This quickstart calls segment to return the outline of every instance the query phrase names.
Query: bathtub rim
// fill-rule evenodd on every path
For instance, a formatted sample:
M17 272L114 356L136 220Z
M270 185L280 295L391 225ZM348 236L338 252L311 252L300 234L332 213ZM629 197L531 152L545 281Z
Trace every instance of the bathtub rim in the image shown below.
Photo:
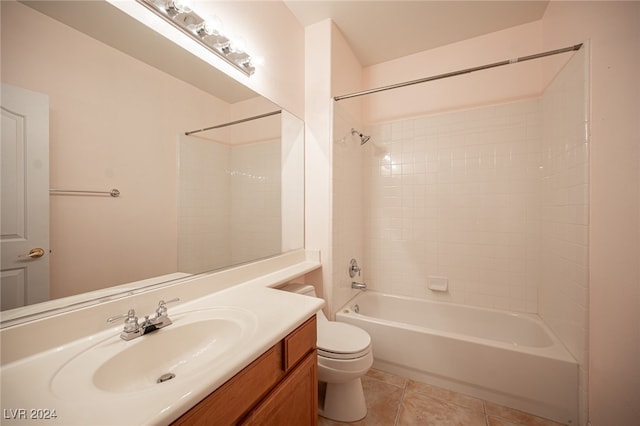
M391 325L419 332L428 332L442 337L468 340L474 343L485 345L517 352L532 354L544 357L572 363L578 365L577 361L561 341L539 315L531 313L526 313L454 303L403 295L398 295L371 290L364 292L359 292L335 312L336 321L339 321L339 316L348 316L382 325ZM520 345L491 339L440 330L433 328L385 319L378 318L354 312L351 307L360 297L366 297L372 294L378 296L429 304L430 303L446 306L496 313L521 318L535 323L542 328L552 341L552 345L541 347Z

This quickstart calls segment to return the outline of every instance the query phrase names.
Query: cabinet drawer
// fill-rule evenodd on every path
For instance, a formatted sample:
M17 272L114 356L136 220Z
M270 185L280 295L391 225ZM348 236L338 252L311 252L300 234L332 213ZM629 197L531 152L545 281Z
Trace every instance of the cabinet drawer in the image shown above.
M314 314L311 318L284 339L284 370L287 371L294 366L310 352L316 348L317 332L316 316Z

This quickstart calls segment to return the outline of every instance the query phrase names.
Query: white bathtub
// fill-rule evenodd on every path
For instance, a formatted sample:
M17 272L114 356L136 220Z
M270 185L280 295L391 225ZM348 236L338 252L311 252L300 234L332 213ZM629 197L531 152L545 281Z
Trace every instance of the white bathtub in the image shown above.
M359 294L336 314L336 320L359 326L371 335L375 368L460 392L567 424L578 424L578 364L538 316L389 295L368 291Z

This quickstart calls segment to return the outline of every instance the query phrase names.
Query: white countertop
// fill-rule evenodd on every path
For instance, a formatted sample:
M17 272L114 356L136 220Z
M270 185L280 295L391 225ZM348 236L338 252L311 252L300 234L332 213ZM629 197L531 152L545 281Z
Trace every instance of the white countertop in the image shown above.
M76 425L112 425L169 424L237 373L325 305L322 299L284 292L264 285L264 280L252 280L179 305L169 306L169 316L180 316L194 310L213 308L228 308L248 311L255 316L256 324L249 339L234 356L226 357L214 367L203 368L195 378L169 381L142 391L120 392L109 392L97 388L90 383L84 383L88 390L86 394L79 392L80 396L58 395L52 385L55 376L65 364L96 344L119 335L122 329L120 322L106 330L27 357L2 366L2 424L24 424L38 422L45 424ZM45 420L36 420L33 415L46 415L48 410L55 411L56 418ZM175 324L137 339L153 338L154 334L168 330ZM114 344L125 345L129 342L116 338ZM150 359L131 362L154 362ZM52 333L65 332L62 330L51 330Z

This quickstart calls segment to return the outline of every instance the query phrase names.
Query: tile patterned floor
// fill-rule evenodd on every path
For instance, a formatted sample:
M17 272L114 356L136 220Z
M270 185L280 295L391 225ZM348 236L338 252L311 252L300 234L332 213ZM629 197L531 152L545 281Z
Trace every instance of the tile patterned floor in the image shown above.
M336 422L320 417L319 426L353 425L358 426L517 426L561 426L561 424L479 399L373 369L362 379L368 410L367 416L361 421L350 423Z

